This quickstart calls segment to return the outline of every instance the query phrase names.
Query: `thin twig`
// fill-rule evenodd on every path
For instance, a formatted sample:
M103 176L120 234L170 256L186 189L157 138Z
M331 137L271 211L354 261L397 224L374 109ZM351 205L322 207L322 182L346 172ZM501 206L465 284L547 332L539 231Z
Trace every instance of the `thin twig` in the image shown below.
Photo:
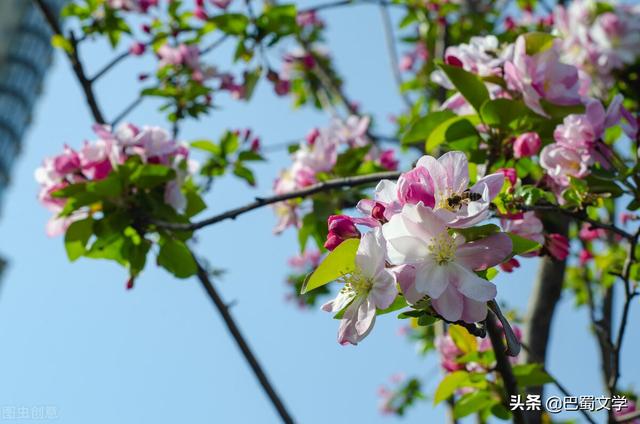
M590 218L583 213L579 212L573 212L551 204L541 204L537 205L522 205L517 208L523 211L549 211L558 212L581 221L589 224L593 227L604 229L617 234L628 240L632 240L633 235L612 224L610 224L594 220Z
M116 126L119 122L123 120L126 116L139 106L143 101L144 100L144 96L140 96L133 101L121 112L114 119L111 124L112 127Z
M116 56L100 69L94 76L89 79L92 84L103 76L119 63L131 55L131 52L128 50L121 53Z
M295 423L266 375L254 353L252 351L233 318L228 307L224 302L209 278L208 273L199 262L195 255L192 254L198 269L197 275L199 280L221 315L226 325L228 330L234 339L259 382L264 391L277 411L283 423L292 424Z
M397 3L389 1L381 0L339 0L337 1L320 4L306 8L300 9L298 13L307 13L316 12L324 10L338 8L346 6L363 5L378 5L396 7L400 7L404 8L408 5L401 3Z
M172 230L185 231L193 231L229 219L234 219L240 215L268 205L288 200L307 197L322 192L340 188L351 187L377 182L383 179L395 179L399 177L400 172L383 172L360 176L349 177L330 180L318 183L303 189L269 197L263 198L257 198L252 202L244 206L238 207L198 222L186 224L158 221L151 222L158 227Z
M492 344L496 359L496 368L502 378L507 397L505 400L506 403L513 396L518 396L520 392L508 357L505 350L505 346L502 340L503 331L498 327L496 317L492 311L489 311L486 321L486 327ZM514 423L519 424L525 424L522 411L516 408L512 411L513 415Z
M411 109L412 103L407 94L402 90L403 80L400 71L394 31L390 14L387 6L381 4L379 7L382 17L386 43L388 54L391 64L393 76L397 86L398 91L405 105L409 109Z
M628 320L630 310L631 302L638 293L632 286L631 277L631 268L635 261L636 250L640 236L640 229L638 229L630 241L621 277L624 283L625 297L625 301L615 343L613 347L613 361L609 386L609 390L612 395L617 393L617 385L620 374L620 355Z
M101 124L105 124L106 122L100 109L90 80L86 75L83 65L78 54L77 41L72 32L68 39L71 45L71 50L64 49L65 52L72 66L74 72L80 84L85 95L86 100L96 123ZM34 0L35 4L39 8L55 35L64 37L63 31L58 21L58 18L47 5L44 0Z

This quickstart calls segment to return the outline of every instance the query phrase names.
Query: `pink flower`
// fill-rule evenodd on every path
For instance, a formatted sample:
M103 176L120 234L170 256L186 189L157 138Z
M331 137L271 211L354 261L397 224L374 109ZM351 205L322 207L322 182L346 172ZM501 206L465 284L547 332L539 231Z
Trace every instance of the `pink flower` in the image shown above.
M557 143L553 143L544 147L541 152L540 159L541 166L547 171L547 175L557 184L561 187L567 187L570 182L569 177L582 178L588 174L588 161L585 161L582 155L577 151Z
M613 413L615 417L619 418L626 415L637 411L637 404L633 400L627 399L626 405L621 408L613 408ZM631 424L640 424L640 418L638 418L630 421L626 421L626 423Z
M434 210L437 216L445 222L448 226L456 228L469 227L487 218L489 214L489 206L491 202L501 191L505 176L500 172L489 175L479 179L473 186L469 188L468 161L465 154L461 152L453 151L446 153L436 160L430 156L424 156L417 161L416 169L424 168L428 174L432 186L425 185L427 191L431 190L434 198Z
M80 158L77 152L69 147L70 146L65 145L63 154L57 156L53 158L53 164L55 172L61 175L73 173L80 170Z
M435 345L440 355L442 368L448 372L452 372L464 369L466 367L462 364L457 363L459 357L463 356L463 352L458 347L450 335L446 334L447 335L436 337Z
M549 254L556 259L561 261L566 259L568 257L570 248L569 244L569 240L564 236L556 233L546 234L546 240L545 247Z
M638 220L638 216L636 214L629 212L622 212L620 215L620 219L623 225L627 226L626 225L629 221L633 221Z
M539 151L541 147L541 140L538 134L534 132L528 132L522 134L518 136L514 142L513 148L514 156L515 158L519 158L528 157L536 155Z
M510 88L521 93L525 103L529 108L543 116L548 116L540 104L541 99L560 105L572 105L581 103L580 84L577 67L560 63L560 47L558 43L532 56L526 54L526 40L525 36L519 36L516 41L512 61L507 61L504 66L505 77Z
M416 205L405 204L401 213L395 215L382 228L387 244L388 254L390 262L397 265L411 265L415 271L415 278L412 283L410 278L399 279L402 290L408 302L415 303L426 295L431 297L434 309L448 321L478 322L486 317L486 302L495 298L496 288L494 284L477 276L474 271L483 270L498 264L511 253L512 246L510 238L504 233L495 234L486 238L467 243L463 237L456 233L452 235L448 232L446 224L433 210L420 203Z
M511 219L501 218L501 226L505 232L509 232L536 242L540 244L541 246L544 245L545 239L543 234L544 230L543 224L533 211L529 211L522 214L520 218L513 218ZM531 252L529 253L522 256L536 256L539 252Z
M80 161L83 172L89 179L98 180L105 178L110 173L113 168L110 158L111 150L112 147L111 142L103 140L97 140L96 142L92 143L85 142L85 143L79 154Z
M328 218L328 235L324 247L330 251L334 249L345 240L351 238L359 238L361 234L357 228L353 218L345 215L333 215Z
M393 303L397 295L395 275L385 267L386 254L385 243L378 228L362 236L356 255L356 270L352 273L343 277L345 284L335 299L323 305L322 310L335 313L347 307L341 320L338 335L338 342L343 345L350 343L355 345L367 336L374 325L377 309L385 309Z
M324 27L324 22L318 17L316 12L312 10L313 11L304 11L297 14L296 19L297 24L302 27Z
M301 270L310 268L313 269L319 265L321 257L321 254L319 250L307 250L301 254L297 256L291 257L288 261L289 266L296 268Z

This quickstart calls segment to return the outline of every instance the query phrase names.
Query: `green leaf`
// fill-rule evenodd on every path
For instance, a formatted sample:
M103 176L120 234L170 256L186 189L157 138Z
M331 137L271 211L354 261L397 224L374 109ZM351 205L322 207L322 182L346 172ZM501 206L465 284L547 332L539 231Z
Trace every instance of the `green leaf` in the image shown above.
M240 35L244 34L246 30L249 23L249 18L243 14L237 13L225 13L227 14L218 15L213 17L208 20L214 23L220 30L228 34L233 35Z
M413 122L406 133L402 137L401 142L403 145L426 140L431 132L439 125L443 122L456 116L451 110L447 109L446 110L433 112L425 116L420 118Z
M559 120L563 119L567 116L573 114L582 114L586 111L584 105L579 104L573 105L559 105L549 102L544 99L540 99L540 104L545 112L553 118Z
M89 218L74 222L70 225L65 234L65 247L68 259L73 262L86 253L86 246L93 232L93 220L90 216Z
M183 241L172 239L166 239L160 249L157 259L157 263L178 278L187 278L197 273L197 267L194 259L192 256L190 251Z
M141 188L152 188L165 183L175 178L175 171L167 166L158 164L143 164L136 168L136 169L131 176L131 182Z
M518 383L521 387L532 386L540 386L554 381L544 370L541 364L532 363L534 364L519 364L513 366L513 373Z
M459 234L460 234L464 237L466 242L469 242L481 239L500 232L500 227L494 224L486 224L480 226L465 228L457 228L452 230Z
M590 192L599 194L604 193L610 193L612 197L620 197L624 193L623 189L619 186L612 180L607 180L599 178L592 176L587 176L586 181Z
M454 394L456 390L469 380L469 375L467 371L459 370L461 371L455 371L446 375L445 376L440 383L437 388L434 395L434 404L437 404L447 399Z
M535 251L543 247L538 243L534 241L517 235L512 233L505 233L511 238L512 244L512 255L519 255Z
M480 139L475 127L480 121L478 115L467 115L463 116L455 116L441 123L428 135L425 146L426 153L433 152L441 144L445 142L450 143L464 141L476 142Z
M226 156L235 152L239 147L239 140L238 135L230 131L224 132L224 134L220 142L221 154L226 157Z
M404 297L400 295L398 295L392 304L388 307L384 309L377 309L376 314L377 315L382 315L390 313L406 307L408 306L408 305Z
M456 346L465 354L470 353L477 351L477 342L476 337L472 335L464 328L460 326L456 325L452 325L448 327L448 331Z
M500 99L489 100L482 105L479 112L484 123L493 127L508 128L513 121L528 114L528 110L522 101L499 98Z
M371 148L371 145L349 149L339 155L338 155L334 171L340 176L346 176L353 175L363 162L365 157Z
M308 276L302 287L301 294L306 293L314 289L322 286L337 279L342 276L355 271L356 267L355 260L357 251L360 241L359 239L348 239L344 241L328 254L315 271Z
M268 7L264 13L257 18L257 25L269 32L274 33L280 36L291 34L295 32L297 28L296 17L297 13L295 4L284 4L280 5Z
M546 50L552 47L555 37L547 33L537 32L532 32L523 35L525 40L526 54L531 56Z
M236 162L233 172L236 176L244 180L251 186L255 186L256 182L255 177L252 171L240 163L240 162Z
M462 396L456 403L454 407L454 418L461 418L491 406L499 402L499 400L495 399L488 391L475 391L474 392L468 393Z
M471 105L475 110L479 112L482 105L485 101L489 100L489 93L483 80L478 76L463 69L464 68L443 64L438 65L445 73L451 82L460 93Z
M191 143L191 147L197 149L205 151L211 153L215 155L219 155L220 153L220 147L211 141L209 140L198 140Z

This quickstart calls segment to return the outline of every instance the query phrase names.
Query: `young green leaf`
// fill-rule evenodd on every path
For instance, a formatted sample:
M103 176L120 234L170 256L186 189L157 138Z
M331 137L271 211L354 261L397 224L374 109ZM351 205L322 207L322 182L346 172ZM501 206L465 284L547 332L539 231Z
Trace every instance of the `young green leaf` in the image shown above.
M85 254L88 241L93 233L93 220L91 217L74 222L70 225L65 234L65 247L68 258L70 261L74 261Z
M343 275L351 273L355 270L355 259L360 240L358 239L347 239L330 252L314 272L309 275L303 285L301 292L303 294L315 289L335 280Z
M437 388L435 392L434 399L434 404L437 404L449 398L464 383L469 380L469 372L461 370L459 371L455 371L446 375L440 383Z
M478 76L465 70L460 67L441 64L439 66L445 73L451 82L465 99L469 102L474 109L479 112L482 105L485 101L489 100L489 93L483 80Z
M187 278L193 275L197 272L197 266L187 246L181 241L172 239L165 240L160 249L157 259L158 264L174 275L179 278Z

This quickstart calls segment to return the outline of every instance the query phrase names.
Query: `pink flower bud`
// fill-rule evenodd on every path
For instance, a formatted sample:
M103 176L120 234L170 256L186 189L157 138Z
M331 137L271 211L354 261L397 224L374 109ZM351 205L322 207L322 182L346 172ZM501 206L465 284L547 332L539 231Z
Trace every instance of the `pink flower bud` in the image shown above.
M593 228L589 223L584 223L579 232L579 237L583 240L588 242L605 236L604 230L596 228Z
M143 55L146 50L146 45L140 42L134 42L131 46L129 50L132 55L138 56Z
M511 16L507 16L504 21L505 30L510 31L516 28L517 26L516 22L515 21Z
M511 259L505 262L500 264L500 268L505 272L509 273L513 272L514 269L520 267L520 264L518 260L514 258L511 258Z
M638 220L638 216L635 214L628 212L622 212L620 215L620 219L623 225L626 225L629 221L633 221Z
M450 56L446 56L445 61L447 65L458 67L463 67L463 62L459 59L456 57L452 55L448 55Z
M255 137L251 142L251 148L250 146L251 151L256 152L256 153L259 152L261 144L260 139L259 137Z
M329 231L327 239L324 245L328 250L332 250L345 240L351 238L360 238L361 234L351 217L344 215L331 215L328 220L328 227Z
M587 249L583 249L579 254L579 262L581 266L583 266L587 264L590 260L594 258L593 254L588 250Z
M509 183L514 187L517 182L517 173L515 169L513 168L503 168L499 169L500 173L501 171Z
M382 203L378 202L376 202L371 211L371 217L382 223L386 223L388 221L387 220L384 215L386 208Z
M568 257L570 248L568 239L564 236L556 233L546 235L546 239L545 248L551 256L558 260L564 260Z
M514 143L513 147L514 157L517 158L529 157L534 155L538 153L541 147L541 140L538 134L534 132L527 132L517 137Z
M196 18L204 21L208 19L208 16L204 7L199 6L195 6L197 7L194 10L194 15Z
M274 89L275 93L279 96L283 96L288 94L290 92L291 86L290 81L285 79L279 79L275 82L274 87Z
M313 146L316 140L320 135L320 131L317 128L313 128L305 137L305 139L310 146Z
M231 0L211 0L211 3L218 7L222 9L226 9L229 5L231 2Z
M393 149L387 149L389 150L384 150L381 154L379 158L380 165L387 170L392 171L397 170L399 162L395 157L395 153Z
M409 71L413 68L415 61L415 59L413 55L409 54L406 54L402 56L402 57L399 64L399 69L402 71Z

